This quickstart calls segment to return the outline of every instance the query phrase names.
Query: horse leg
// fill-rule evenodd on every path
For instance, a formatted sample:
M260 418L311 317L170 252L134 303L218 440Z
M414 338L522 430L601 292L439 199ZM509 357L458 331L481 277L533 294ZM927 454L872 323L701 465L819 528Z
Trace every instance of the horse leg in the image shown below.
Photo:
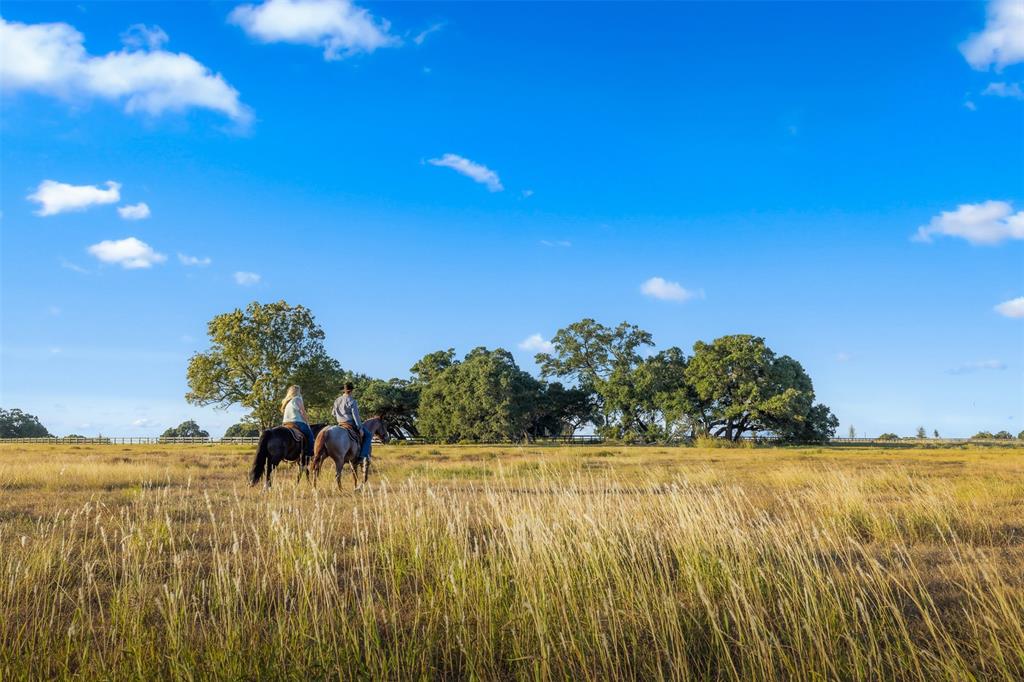
M274 468L274 464L273 460L269 459L268 460L266 467L265 489L270 490L272 486L271 478Z
M336 470L335 477L336 483L336 487L339 491L341 490L340 479L344 466L344 459L340 456L332 455L335 464Z
M367 457L363 458L362 462L363 478L362 485L366 485L368 481L368 477L370 469L370 459L368 455Z

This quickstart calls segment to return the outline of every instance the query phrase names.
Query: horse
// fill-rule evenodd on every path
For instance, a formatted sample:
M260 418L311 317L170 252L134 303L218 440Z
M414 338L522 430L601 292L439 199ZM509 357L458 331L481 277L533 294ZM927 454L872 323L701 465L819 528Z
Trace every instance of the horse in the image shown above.
M334 461L336 485L340 490L340 478L344 464L352 464L354 490L358 490L368 481L369 467L369 456L361 461L359 457L359 444L349 434L345 428L338 426L331 426L320 431L315 441L314 454L311 466L313 470L313 485L316 485L321 467L325 458L329 458ZM368 431L371 437L376 436L380 438L381 442L386 444L389 439L387 427L382 417L374 417L363 421L363 428ZM357 467L361 464L363 472L362 484L358 482Z
M303 473L309 478L308 463L303 456L302 443L296 440L291 429L284 426L279 426L263 431L259 441L258 446L250 476L250 482L252 486L256 486L265 472L265 488L271 488L271 476L275 467L283 461L294 461L299 463L297 482L300 481ZM321 423L310 425L314 438L326 425Z

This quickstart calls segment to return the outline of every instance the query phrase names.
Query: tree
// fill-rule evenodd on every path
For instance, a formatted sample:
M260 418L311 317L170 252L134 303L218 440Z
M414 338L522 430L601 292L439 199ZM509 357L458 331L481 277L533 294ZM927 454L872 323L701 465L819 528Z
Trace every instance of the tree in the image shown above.
M848 437L852 439L857 437L856 436L856 432L855 427L851 425L848 430Z
M323 347L324 334L307 308L279 302L266 304L250 303L244 311L239 309L215 317L207 324L211 345L210 350L191 356L187 372L189 390L185 399L195 405L214 405L222 409L238 403L252 410L252 418L263 428L268 428L280 422L279 404L289 385L303 379L303 392L317 398L324 382L335 380L334 372L341 369L325 355Z
M687 383L693 387L698 403L693 418L699 427L699 432L736 441L745 433L771 432L788 442L825 442L834 435L838 422L827 406L814 404L813 384L799 362L788 356L777 356L765 343L763 338L747 335L733 335L719 338L709 344L697 341L685 372Z
M228 438L259 437L262 432L258 424L248 421L243 421L232 425L227 428L223 437Z
M529 438L571 436L585 424L597 418L595 401L592 393L578 388L565 388L559 381L543 385L530 412L530 420L527 430Z
M562 377L574 383L576 388L594 394L597 416L597 425L610 435L619 436L632 432L645 430L646 425L638 412L640 405L651 396L640 396L633 374L643 361L638 349L653 345L651 334L625 321L613 329L587 318L559 330L552 339L553 353L540 353L535 356L543 378Z
M419 406L419 431L428 438L448 442L468 441L519 440L528 436L533 407L539 399L543 384L517 367L511 354L503 349L490 350L480 347L469 352L461 362L454 360L453 354L440 353L451 358L442 369L432 362L426 363L439 371L429 373L430 379L422 384ZM423 359L440 357L437 353ZM417 372L417 380L425 375Z
M17 408L7 410L0 407L0 437L7 438L32 438L47 437L51 435L35 415L29 414Z
M419 404L420 392L408 381L397 379L388 380L373 379L356 384L357 399L363 419L373 416L379 416L385 420L390 436L399 438L418 437L419 433L416 422Z
M1024 430L1022 430L1022 431L1018 433L1017 438L1019 440L1024 440Z
M926 439L927 435L926 429L922 426L918 426L916 433L916 437L919 439Z
M933 438L938 439L940 438L940 435L937 429L934 429L933 432Z
M993 439L1004 440L1012 440L1014 435L1005 430L1001 430L993 435Z
M194 420L188 420L181 423L179 426L166 429L161 435L161 438L208 438L210 434L206 431L201 429Z
M885 441L892 441L899 440L899 436L894 433L889 432L881 434L879 437L878 435L878 440Z
M990 439L994 438L993 433L986 431L980 431L970 438L973 440L977 439L980 440Z

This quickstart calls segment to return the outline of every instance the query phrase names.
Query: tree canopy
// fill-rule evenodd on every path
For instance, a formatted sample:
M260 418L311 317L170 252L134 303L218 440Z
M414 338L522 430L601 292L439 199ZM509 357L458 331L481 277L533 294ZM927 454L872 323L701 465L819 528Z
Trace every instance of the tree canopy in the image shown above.
M17 408L9 409L0 408L0 437L7 438L34 438L47 437L51 435L35 415L29 414Z
M198 424L193 420L186 420L176 427L172 427L167 429L161 434L161 438L208 438L210 433L200 428Z

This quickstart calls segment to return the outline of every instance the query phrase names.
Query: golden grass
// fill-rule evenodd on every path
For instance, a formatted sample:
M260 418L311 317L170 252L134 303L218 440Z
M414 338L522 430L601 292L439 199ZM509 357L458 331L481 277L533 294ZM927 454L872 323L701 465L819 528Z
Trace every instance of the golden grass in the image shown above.
M1024 680L1024 451L1008 449L925 450L467 447L378 447L371 486L361 495L334 490L330 475L316 488L295 482L291 467L279 469L270 493L244 484L253 449L240 446L0 446L0 678L257 678L707 679Z

